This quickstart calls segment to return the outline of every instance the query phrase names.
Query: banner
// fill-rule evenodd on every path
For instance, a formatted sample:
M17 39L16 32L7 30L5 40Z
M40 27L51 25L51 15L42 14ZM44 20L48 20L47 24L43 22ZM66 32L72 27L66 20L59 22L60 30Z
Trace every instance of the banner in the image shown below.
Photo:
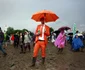
M76 24L74 22L73 27L73 36L76 32Z

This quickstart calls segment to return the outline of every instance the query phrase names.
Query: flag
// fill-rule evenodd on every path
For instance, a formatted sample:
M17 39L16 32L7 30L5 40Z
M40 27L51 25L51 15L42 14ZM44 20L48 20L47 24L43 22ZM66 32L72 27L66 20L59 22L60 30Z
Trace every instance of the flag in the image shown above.
M76 32L76 24L74 22L73 27L73 36Z

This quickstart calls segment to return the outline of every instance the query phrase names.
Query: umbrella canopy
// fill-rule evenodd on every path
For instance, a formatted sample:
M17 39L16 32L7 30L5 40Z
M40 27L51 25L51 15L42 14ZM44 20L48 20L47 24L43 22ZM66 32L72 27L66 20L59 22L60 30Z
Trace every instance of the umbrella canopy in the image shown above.
M68 35L73 35L72 31L71 33L68 33Z
M54 33L59 34L60 32L61 31L57 30L52 33Z
M68 30L72 28L65 26L62 27L61 27L57 30L61 31L64 30Z
M61 31L57 30L53 32L56 33L56 38L59 34L60 32Z
M46 23L47 22L52 22L56 21L59 17L54 13L51 11L45 10L41 10L43 11L36 12L36 13L32 15L32 19L38 22L40 22L40 20L43 16L44 18Z

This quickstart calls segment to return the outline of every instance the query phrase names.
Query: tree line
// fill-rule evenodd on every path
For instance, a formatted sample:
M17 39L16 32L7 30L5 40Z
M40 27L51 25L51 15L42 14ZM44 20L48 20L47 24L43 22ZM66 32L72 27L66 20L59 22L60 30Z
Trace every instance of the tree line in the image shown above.
M5 30L4 32L9 35L14 34L18 32L19 33L24 33L25 31L30 32L30 36L31 34L33 37L34 33L26 29L21 29L23 30L17 29L12 28L14 27L8 27L6 32ZM54 30L51 26L50 28L50 32L51 34Z

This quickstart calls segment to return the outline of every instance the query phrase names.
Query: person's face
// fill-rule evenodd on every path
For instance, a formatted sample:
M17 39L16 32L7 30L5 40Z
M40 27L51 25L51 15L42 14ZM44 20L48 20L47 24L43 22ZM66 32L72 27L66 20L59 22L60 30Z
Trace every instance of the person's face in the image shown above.
M41 23L44 24L44 20L41 20Z
M75 37L78 38L78 36Z
M26 33L29 34L29 32Z
M25 36L27 34L25 31Z
M22 34L23 33L20 33L20 37Z
M72 34L71 37L73 36Z

